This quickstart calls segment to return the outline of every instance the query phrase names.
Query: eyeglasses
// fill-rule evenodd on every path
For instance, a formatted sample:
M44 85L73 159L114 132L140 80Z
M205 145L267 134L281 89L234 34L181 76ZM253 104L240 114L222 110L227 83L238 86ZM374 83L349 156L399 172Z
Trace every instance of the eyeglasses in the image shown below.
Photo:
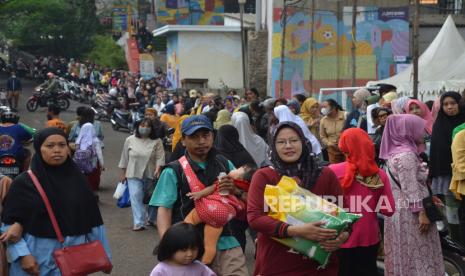
M276 146L282 148L286 146L288 144L292 146L296 146L299 143L301 143L301 140L297 138L291 138L293 139L283 140L278 140L275 142Z
M383 114L378 114L377 118L379 119L384 118L386 118L388 115L388 113L381 113Z

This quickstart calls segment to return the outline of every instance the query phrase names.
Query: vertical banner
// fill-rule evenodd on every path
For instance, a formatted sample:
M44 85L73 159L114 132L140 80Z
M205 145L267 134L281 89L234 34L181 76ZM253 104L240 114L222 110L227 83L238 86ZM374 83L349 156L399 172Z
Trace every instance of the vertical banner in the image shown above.
M141 54L139 55L140 65L140 71L141 77L142 77L147 80L151 79L155 77L155 68L153 56L149 54Z

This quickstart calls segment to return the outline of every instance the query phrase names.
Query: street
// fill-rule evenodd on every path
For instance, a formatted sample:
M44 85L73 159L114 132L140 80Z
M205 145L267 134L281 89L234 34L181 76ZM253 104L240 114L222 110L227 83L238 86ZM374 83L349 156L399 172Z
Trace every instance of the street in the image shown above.
M114 266L112 275L124 276L133 275L148 275L157 262L156 257L151 253L158 241L158 236L155 227L148 227L146 231L136 232L132 231L132 214L130 208L121 209L116 206L116 202L112 197L115 188L119 178L120 171L117 167L120 157L121 150L125 139L129 134L123 131L113 131L109 122L102 122L103 131L105 136L104 141L105 146L104 150L105 170L102 174L102 178L99 192L100 200L99 205L106 228L112 255L112 262ZM23 80L23 91L20 97L19 109L20 121L21 122L37 129L43 128L46 120L46 108L40 108L35 112L28 112L25 107L26 100L31 94L36 84L30 81ZM74 120L76 108L81 104L71 100L71 105L69 109L60 114L61 119L66 122ZM251 240L249 238L247 249L247 256L249 271L253 270L253 253L251 245ZM4 86L6 79L4 75L0 76L0 86Z

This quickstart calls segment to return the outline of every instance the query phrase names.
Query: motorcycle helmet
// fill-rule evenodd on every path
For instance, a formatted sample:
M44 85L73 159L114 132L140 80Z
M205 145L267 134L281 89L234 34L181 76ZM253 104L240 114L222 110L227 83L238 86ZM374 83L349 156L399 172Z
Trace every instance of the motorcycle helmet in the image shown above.
M14 124L18 123L19 119L19 117L17 113L11 110L5 110L7 111L2 112L0 116L1 123L14 123Z
M113 97L116 97L118 93L117 89L115 88L111 88L109 91L109 95Z

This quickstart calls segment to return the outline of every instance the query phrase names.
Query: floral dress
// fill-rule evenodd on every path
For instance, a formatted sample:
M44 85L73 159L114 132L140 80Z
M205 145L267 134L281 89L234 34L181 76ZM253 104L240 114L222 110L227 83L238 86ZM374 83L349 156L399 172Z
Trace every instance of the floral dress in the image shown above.
M420 233L418 217L418 213L421 209L421 200L429 195L426 185L427 170L420 162L416 154L411 152L402 153L394 154L388 161L388 167L393 176L400 184L401 188L391 179L391 186L396 205L396 210L393 216L385 219L385 234L384 238L385 260L385 275L402 276L422 276L429 275L434 276L445 275L442 252L438 232L434 223L432 223L427 233Z

